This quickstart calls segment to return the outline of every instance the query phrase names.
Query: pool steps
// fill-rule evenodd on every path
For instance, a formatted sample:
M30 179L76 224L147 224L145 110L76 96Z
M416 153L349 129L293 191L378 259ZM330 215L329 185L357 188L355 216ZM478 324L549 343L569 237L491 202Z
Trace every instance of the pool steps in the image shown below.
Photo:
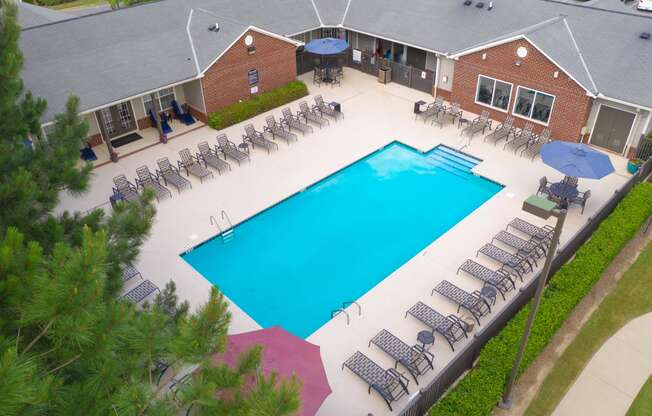
M442 145L440 145L427 154L426 159L432 164L449 172L465 178L471 173L473 168L481 161Z

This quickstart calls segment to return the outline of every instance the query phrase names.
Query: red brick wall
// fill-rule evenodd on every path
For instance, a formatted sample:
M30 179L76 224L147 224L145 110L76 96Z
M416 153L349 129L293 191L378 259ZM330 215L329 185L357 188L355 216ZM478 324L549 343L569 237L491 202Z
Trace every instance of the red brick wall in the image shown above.
M137 125L139 130L141 130L147 128L152 127L151 119L148 117L144 117L146 118L138 119L137 121Z
M582 127L586 125L593 99L588 97L585 90L574 81L526 40L518 40L463 56L456 61L451 100L461 103L462 109L478 114L483 110L489 110L493 119L502 122L507 114L475 103L475 97L478 78L480 74L514 84L508 110L510 115L516 98L517 86L527 87L556 96L548 125L551 130L553 138L571 141L578 141ZM513 63L517 60L516 51L519 46L527 47L528 55L522 61L522 66L517 66ZM515 115L515 125L521 127L528 121ZM545 126L533 122L536 132L540 132ZM553 77L554 71L559 71L558 79ZM482 60L482 53L486 53L486 60Z
M189 105L187 106L188 110L193 117L204 123L208 122L206 114Z
M437 89L436 91L436 95L437 97L441 97L446 101L451 101L451 97L452 95L450 91L445 90L441 89Z
M87 144L88 143L93 147L97 146L103 143L103 140L101 134L100 135L99 133L94 135L88 136L87 140Z
M205 100L207 114L227 105L247 99L251 96L248 80L248 70L257 69L259 74L258 93L264 92L288 83L296 79L296 47L291 43L254 31L248 31L212 66L207 70L201 82ZM244 43L245 35L250 35L254 38L255 54L249 54Z

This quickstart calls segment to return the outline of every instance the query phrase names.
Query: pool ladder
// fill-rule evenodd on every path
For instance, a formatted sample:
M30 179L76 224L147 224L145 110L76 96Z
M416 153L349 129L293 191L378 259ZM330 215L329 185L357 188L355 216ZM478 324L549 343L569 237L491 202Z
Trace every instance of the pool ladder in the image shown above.
M223 229L220 225L218 220L214 216L210 215L210 221L211 225L215 225L218 229L223 242L227 242L233 239L235 235L234 232L234 228L231 221L229 216L225 210L221 210L220 214L220 218L227 222L227 227Z
M331 312L331 319L338 315L343 313L346 317L347 327L350 323L350 316L346 309L349 305L355 304L357 307L358 312L358 316L361 316L362 310L361 311L361 306L355 301L348 301L342 303L342 307Z

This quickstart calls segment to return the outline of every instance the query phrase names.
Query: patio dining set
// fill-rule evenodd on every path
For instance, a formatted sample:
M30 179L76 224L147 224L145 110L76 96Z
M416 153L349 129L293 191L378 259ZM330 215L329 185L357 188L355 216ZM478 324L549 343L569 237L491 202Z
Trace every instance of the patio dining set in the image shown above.
M591 195L591 190L581 191L578 190L578 178L568 176L564 177L562 181L554 183L549 183L547 177L543 176L540 180L537 195L542 195L555 202L561 207L568 208L570 204L576 204L582 207L581 213L583 214L587 202Z

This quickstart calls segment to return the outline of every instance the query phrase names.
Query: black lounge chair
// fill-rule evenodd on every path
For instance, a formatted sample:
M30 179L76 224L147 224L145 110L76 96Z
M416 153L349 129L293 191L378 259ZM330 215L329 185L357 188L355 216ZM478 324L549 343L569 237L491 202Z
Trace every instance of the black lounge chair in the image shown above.
M526 240L511 233L505 230L501 231L493 237L491 242L498 241L516 250L519 255L523 257L528 257L532 259L537 267L536 258L540 258L546 254L547 248L542 242Z
M299 104L300 110L297 114L297 117L302 118L307 122L305 123L312 122L316 124L321 128L323 124L329 125L329 120L322 116L321 112L318 111L309 107L306 101L301 101Z
M343 113L332 108L329 104L325 103L321 95L317 95L314 97L315 105L315 109L322 113L322 115L326 115L332 117L336 120L341 117L344 117Z
M140 272L132 265L127 265L123 268L122 275L122 279L123 283L124 283L135 277L139 277L142 281L144 279L143 278Z
M145 280L134 288L122 296L123 299L130 301L137 304L155 292L160 291L158 287L149 280Z
M172 165L167 157L157 159L157 165L159 169L157 171L157 176L162 177L164 181L165 185L170 185L174 186L179 193L183 189L192 188L191 182L181 176L178 168Z
M139 198L138 190L136 186L128 180L124 174L120 174L113 178L114 187L113 188L113 192L122 199L127 201L131 201L135 200Z
M525 149L522 150L520 156L524 156L530 157L532 161L538 156L540 155L541 148L547 143L550 142L551 131L547 128L542 131L543 132L528 144Z
M515 284L510 274L502 270L495 271L484 266L468 258L457 270L457 275L461 270L465 272L481 281L486 285L494 287L501 295L504 301L506 299L504 295L515 288Z
M245 126L245 133L243 136L243 141L251 144L254 149L257 145L265 148L269 154L272 149L278 149L278 145L274 142L265 138L263 133L255 130L254 125L250 123Z
M222 152L225 157L229 157L234 160L240 165L240 162L246 160L250 160L249 155L245 152L241 151L236 145L227 138L226 134L219 134L217 137L217 143L218 141L217 149Z
M461 134L462 136L467 135L471 138L477 133L480 132L484 133L487 128L491 130L491 122L489 119L490 113L486 110L481 111L481 115L472 120L470 124L462 130Z
M180 149L179 154L182 159L178 161L178 165L179 169L184 169L187 176L193 175L199 178L202 183L205 178L213 178L214 176L212 172L202 165L197 157L192 156L188 148L185 148L181 150Z
M428 104L425 110L415 114L415 122L419 118L423 119L424 125L428 118L432 117L436 115L445 109L443 98L439 97L436 97L433 103Z
M550 193L550 187L546 176L544 176L540 178L540 183L539 187L537 191L537 195L549 195Z
M523 129L514 135L513 140L506 142L503 148L503 150L508 148L513 149L515 154L520 148L526 146L535 138L533 130L534 126L532 123L527 123Z
M206 141L198 143L199 153L196 154L196 159L204 162L204 166L208 167L209 166L217 170L220 175L223 170L231 170L230 164L224 160L220 158L218 152L211 148Z
M390 410L392 410L391 403L398 400L405 395L409 394L407 387L409 380L393 368L385 370L361 352L359 350L343 363L342 368L346 367L368 384L368 393L370 394L372 389L376 391L386 402Z
M152 174L147 166L142 166L136 169L137 176L136 181L136 185L142 189L148 188L154 190L158 202L159 200L166 198L171 198L172 194L168 188L161 184L158 176Z
M275 117L273 115L266 117L266 125L263 129L271 134L273 139L280 138L286 141L289 146L290 141L297 141L298 139L296 134L292 133L288 130L284 129L282 125L276 121Z
M434 368L433 363L434 355L428 351L423 349L421 345L410 346L394 335L385 329L383 329L369 341L369 345L373 344L375 345L395 360L395 369L399 362L409 371L418 386L417 377L423 375L429 370Z
M533 239L541 241L548 242L551 240L554 228L548 225L541 227L536 226L520 218L516 217L507 225L506 229L512 228L521 232L529 236Z
M477 291L470 293L460 288L447 280L443 280L432 290L431 295L436 292L452 301L458 305L458 313L461 308L466 309L475 319L479 326L480 324L480 318L492 312L488 301Z
M476 256L481 253L490 258L500 263L503 268L516 274L522 280L523 275L533 270L532 264L530 263L528 258L510 253L490 243L486 243L482 248L477 251Z
M290 108L287 107L282 110L283 117L280 121L287 126L290 131L293 129L300 131L302 134L311 133L313 132L313 128L306 122L302 122L300 116L294 116Z
M586 191L577 195L579 196L575 198L569 201L572 203L582 206L581 214L583 214L586 204L591 195L591 192L592 191L588 190Z
M466 324L458 317L454 315L445 316L420 301L414 305L406 312L405 317L409 314L430 328L443 336L447 341L454 352L454 344L464 338L468 338Z
M509 136L514 133L514 118L511 116L507 116L504 121L504 122L497 126L495 130L491 133L485 136L484 141L493 141L495 147L498 142L504 139L509 141Z
M184 112L178 104L176 100L173 100L172 103L173 110L176 118L183 122L186 125L190 125L195 123L195 120L190 113Z

